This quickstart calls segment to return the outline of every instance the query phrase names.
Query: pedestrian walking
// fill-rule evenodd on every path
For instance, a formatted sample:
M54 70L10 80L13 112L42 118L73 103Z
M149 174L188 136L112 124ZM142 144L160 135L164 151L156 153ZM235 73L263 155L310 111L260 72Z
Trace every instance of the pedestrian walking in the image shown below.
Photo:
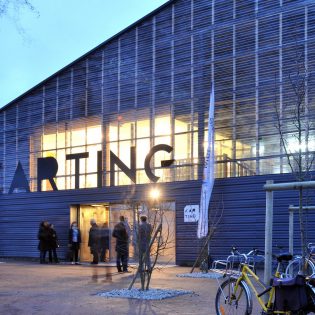
M143 214L140 218L139 233L139 242L140 262L140 268L149 271L151 270L150 248L150 247L152 228L151 224L147 222L147 216Z
M81 242L81 234L76 221L73 221L71 225L69 230L68 237L68 242L69 240L68 246L71 251L71 257L70 259L72 264L79 264L78 259L79 255L79 251Z
M128 268L129 244L129 237L124 223L125 219L124 216L120 216L120 221L119 223L115 225L112 236L116 238L116 248L115 246L116 254L116 264L118 272L128 272Z
M45 264L46 263L45 258L46 260L46 254L47 252L50 248L50 242L49 244L50 238L49 223L46 221L42 221L40 224L38 234L37 236L39 240L38 248L40 252L40 262L41 264Z
M105 262L106 260L106 254L109 249L109 237L110 233L109 229L108 224L109 223L105 222L100 230L100 260L101 262Z
M59 263L58 257L57 255L57 251L56 251L59 246L57 234L53 224L50 224L49 227L49 262L51 263L53 262L53 258L55 263Z
M91 227L89 232L89 236L88 245L90 248L91 253L93 256L93 261L90 263L93 264L98 264L99 258L98 260L99 244L99 229L96 223L95 219L92 218L90 221Z

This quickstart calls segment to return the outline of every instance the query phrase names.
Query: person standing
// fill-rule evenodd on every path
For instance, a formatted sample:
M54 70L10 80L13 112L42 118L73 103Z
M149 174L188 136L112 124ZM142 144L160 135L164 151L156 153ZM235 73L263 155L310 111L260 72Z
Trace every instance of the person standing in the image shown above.
M109 251L109 233L110 233L107 222L105 222L100 230L100 261L103 262L106 260L106 253L108 249Z
M90 248L91 253L93 256L93 262L92 260L91 264L98 264L98 260L99 244L99 229L94 218L93 217L90 221L91 227L89 232L89 236L88 245Z
M51 224L49 226L49 231L50 235L49 240L49 262L52 263L54 257L54 261L55 263L59 263L59 262L56 250L59 247L57 234L54 228L54 226L55 225Z
M117 256L116 257L116 264L118 272L128 272L128 265L129 247L128 249L129 243L129 238L124 222L125 221L124 216L120 216L120 223L116 224L113 231L112 236L116 238L116 246L115 248Z
M144 269L150 271L151 267L150 251L150 247L152 228L151 224L147 222L147 216L143 214L140 218L139 235L139 242L140 262L140 267L143 268L143 263L144 265Z
M74 264L79 264L78 259L78 255L80 247L81 239L81 234L76 221L75 221L71 224L68 235L69 244L68 246L70 247L71 251L71 263Z
M42 221L40 224L38 234L37 236L39 240L39 243L38 248L40 252L40 262L41 264L45 264L46 262L45 260L47 251L50 249L50 242L49 244L50 238L49 223L46 221Z

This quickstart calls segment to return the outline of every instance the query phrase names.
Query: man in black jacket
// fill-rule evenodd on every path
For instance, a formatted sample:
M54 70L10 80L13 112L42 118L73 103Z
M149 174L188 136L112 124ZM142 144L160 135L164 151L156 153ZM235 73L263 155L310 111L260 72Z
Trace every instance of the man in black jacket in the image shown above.
M99 241L99 229L94 218L90 220L91 227L89 232L89 236L88 245L90 248L91 253L93 256L93 261L90 263L93 264L98 264L98 259Z
M128 265L129 247L128 249L129 243L129 238L124 222L125 221L124 216L120 216L120 223L116 224L113 231L112 236L116 238L116 248L117 255L116 260L116 264L118 272L128 272Z

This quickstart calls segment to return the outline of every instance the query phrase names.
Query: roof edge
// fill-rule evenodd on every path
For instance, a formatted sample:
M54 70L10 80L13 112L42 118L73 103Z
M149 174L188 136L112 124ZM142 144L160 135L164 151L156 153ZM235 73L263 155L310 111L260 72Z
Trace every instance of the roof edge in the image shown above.
M10 107L15 103L40 86L44 84L51 79L56 76L61 72L90 55L91 54L102 46L105 45L119 37L123 34L130 30L134 27L150 17L157 14L158 12L162 10L166 7L174 3L179 0L168 0L168 1L152 11L133 23L117 33L104 41L95 47L76 59L60 69L37 84L20 95L5 105L0 109L0 113L6 110Z

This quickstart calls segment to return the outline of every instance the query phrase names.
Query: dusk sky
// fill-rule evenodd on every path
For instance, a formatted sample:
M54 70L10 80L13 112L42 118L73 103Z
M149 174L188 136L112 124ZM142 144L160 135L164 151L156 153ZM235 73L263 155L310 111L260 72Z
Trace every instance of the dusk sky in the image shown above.
M167 0L51 0L31 0L37 12L33 12L27 9L22 9L18 14L11 11L8 17L0 17L0 108L62 68L150 12L167 2Z

